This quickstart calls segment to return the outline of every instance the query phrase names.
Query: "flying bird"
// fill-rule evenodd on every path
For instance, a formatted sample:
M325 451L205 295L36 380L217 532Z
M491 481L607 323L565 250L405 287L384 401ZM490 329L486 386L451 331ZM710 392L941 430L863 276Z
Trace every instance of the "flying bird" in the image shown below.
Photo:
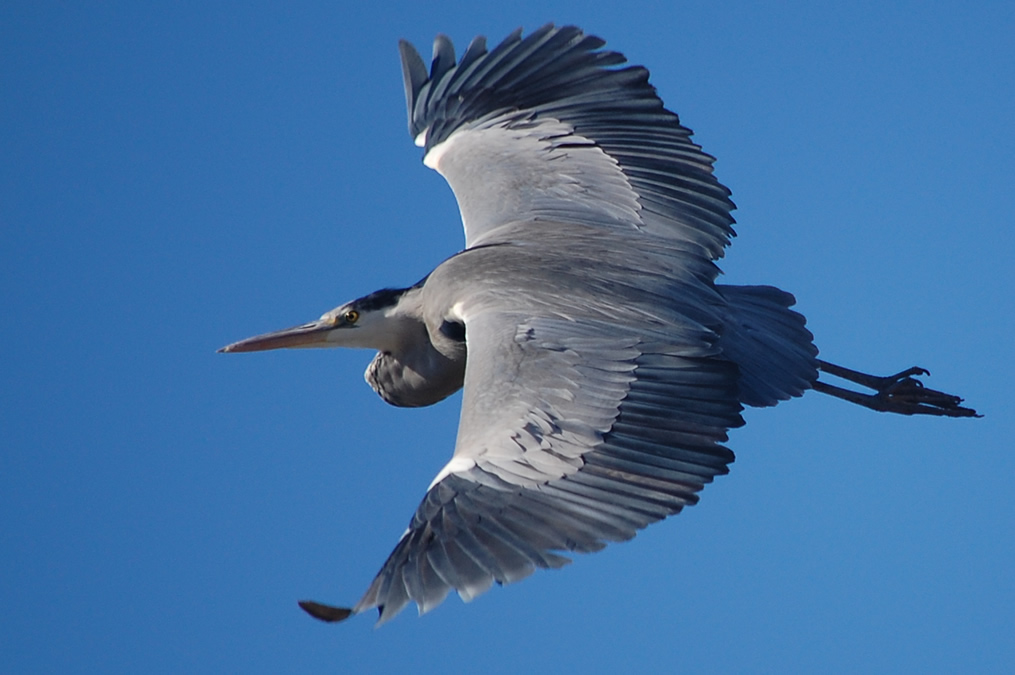
M643 67L625 65L626 58L577 28L547 25L524 37L519 29L492 50L477 36L458 60L449 38L437 36L429 69L410 43L399 43L411 136L424 151L423 163L444 176L458 199L466 245L413 286L380 290L332 309L315 321L227 345L223 353L302 347L352 347L378 350L364 377L384 400L395 406L426 406L465 389L453 458L438 472L400 540L360 601L349 609L306 600L299 604L316 618L333 622L376 607L383 623L414 601L422 614L440 604L452 589L467 601L497 584L516 582L539 568L558 568L569 562L568 552L595 552L695 503L703 486L726 472L735 455L723 445L729 429L743 425L743 406L769 406L813 390L883 412L961 417L976 416L958 397L926 388L917 378L928 371L915 367L887 377L873 376L822 361L791 294L771 286L719 285L717 262L734 235L731 194L713 175L713 159L691 140L691 131L662 104ZM828 383L819 373L844 379L870 391Z

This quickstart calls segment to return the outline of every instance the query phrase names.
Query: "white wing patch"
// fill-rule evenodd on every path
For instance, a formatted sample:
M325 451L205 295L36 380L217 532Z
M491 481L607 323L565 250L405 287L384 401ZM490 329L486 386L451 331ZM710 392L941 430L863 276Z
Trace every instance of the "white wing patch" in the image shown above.
M444 175L440 168L440 162L443 157L452 147L457 139L461 138L462 134L456 133L451 135L448 139L438 144L425 153L423 160L423 164L429 168L435 170ZM426 130L420 135L425 145L425 140ZM417 138L418 143L421 138Z
M453 304L450 310L450 315L455 318L463 322L468 321L464 311L464 302L460 301Z
M441 470L429 485L428 490L432 488L442 480L453 473L464 473L475 467L476 464L473 458L459 455L452 458Z

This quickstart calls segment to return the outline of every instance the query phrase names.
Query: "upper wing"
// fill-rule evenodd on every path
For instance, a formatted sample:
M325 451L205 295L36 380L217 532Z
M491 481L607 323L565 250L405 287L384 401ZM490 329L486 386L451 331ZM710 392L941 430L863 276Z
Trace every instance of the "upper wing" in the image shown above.
M642 67L614 68L626 60L617 52L599 50L606 43L575 28L546 25L523 39L519 29L489 53L482 37L474 39L457 64L452 44L445 36L438 36L429 73L417 51L404 40L400 44L411 134L426 151L424 162L447 178L459 203L469 247L497 237L492 231L508 222L547 220L599 225L633 233L642 230L696 244L707 259L718 259L733 233L729 192L712 174L712 159L690 140L691 133L662 104Z
M721 445L728 428L742 424L737 396L736 367L717 358L709 335L677 345L643 327L637 332L605 322L515 315L490 310L467 321L468 362L466 370L462 418L454 457L433 482L409 527L354 611L379 608L384 622L413 600L423 612L437 606L453 588L467 601L496 583L516 582L538 568L558 567L570 561L557 552L599 550L606 542L630 539L639 529L698 501L695 494L733 461L733 453Z

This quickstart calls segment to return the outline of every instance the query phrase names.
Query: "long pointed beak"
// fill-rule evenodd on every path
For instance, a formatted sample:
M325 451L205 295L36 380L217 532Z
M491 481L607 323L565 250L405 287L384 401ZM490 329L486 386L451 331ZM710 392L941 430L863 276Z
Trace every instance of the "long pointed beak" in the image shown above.
M269 350L283 348L327 347L336 346L328 341L327 336L336 326L334 319L321 319L301 325L248 338L228 345L218 350L219 353L246 352Z

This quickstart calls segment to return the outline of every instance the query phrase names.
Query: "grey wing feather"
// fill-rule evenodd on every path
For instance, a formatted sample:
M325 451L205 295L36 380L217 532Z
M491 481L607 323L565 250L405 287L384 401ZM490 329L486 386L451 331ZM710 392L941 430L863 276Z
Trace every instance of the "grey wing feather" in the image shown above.
M620 53L600 49L605 42L576 28L547 25L523 38L518 30L490 52L481 41L474 41L460 62L448 68L446 38L440 37L430 77L421 80L422 60L408 43L401 44L411 135L425 147L427 163L444 175L458 198L470 247L499 226L517 220L596 223L632 233L641 230L694 243L709 260L719 258L733 233L729 192L712 174L713 158L701 151L675 114L665 109L648 80L648 72L642 67L617 67L626 61Z
M604 324L544 317L528 318L490 312L471 318L468 327L470 358L467 365L463 416L454 458L432 484L406 532L354 611L380 608L383 623L414 600L423 612L435 607L454 589L467 601L496 584L515 582L539 568L557 568L570 561L560 553L599 551L607 542L629 540L638 530L697 501L696 493L717 475L725 474L734 454L722 445L728 428L742 424L737 394L735 365L710 357L714 350L707 340L674 346L647 329L637 333Z

